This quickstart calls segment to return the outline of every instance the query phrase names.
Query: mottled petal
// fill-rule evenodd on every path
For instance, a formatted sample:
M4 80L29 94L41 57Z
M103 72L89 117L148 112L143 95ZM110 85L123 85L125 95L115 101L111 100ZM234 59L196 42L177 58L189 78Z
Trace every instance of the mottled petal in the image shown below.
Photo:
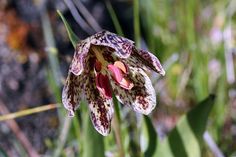
M134 54L136 58L140 60L139 62L145 65L156 72L159 73L164 76L165 74L165 73L164 69L163 69L161 64L157 57L150 52L143 50L139 50L135 48L133 49L134 51L133 56Z
M111 48L115 50L117 56L122 57L120 58L125 58L129 57L132 51L133 46L134 42L128 39L117 35L108 31L102 31L95 34L96 35L91 36L90 42L95 45L106 46Z
M90 42L88 40L84 40L82 41L77 44L75 52L73 57L72 62L70 66L70 72L74 73L73 74L78 76L79 75L83 72L84 68L85 67L89 57L88 53L89 51L90 46Z
M156 104L156 96L155 91L152 85L151 81L143 69L135 67L130 67L130 73L129 78L134 85L132 89L128 90L125 89L120 87L116 82L111 80L111 84L114 92L117 98L121 103L130 107L136 111L143 114L148 114L155 108Z
M104 97L100 94L98 89L96 88L94 75L93 77L92 74L91 75L85 84L85 92L89 107L90 111L90 116L93 124L95 128L98 132L104 136L108 135L110 132L111 125L111 121L113 116L113 105L112 98L109 99Z
M64 106L69 112L69 116L74 116L74 112L79 106L80 100L81 102L83 87L83 83L85 78L84 75L77 76L72 73L69 73L67 78L66 83L63 89L62 94L62 102Z

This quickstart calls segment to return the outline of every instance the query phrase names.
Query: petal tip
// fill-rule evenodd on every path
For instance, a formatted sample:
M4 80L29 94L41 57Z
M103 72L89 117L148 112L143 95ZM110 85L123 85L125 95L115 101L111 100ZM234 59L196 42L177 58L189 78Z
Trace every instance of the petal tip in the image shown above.
M155 108L156 105L154 103L153 105L149 104L150 107L146 108L147 109L133 108L135 111L136 112L147 116L147 115L151 114L151 113Z
M160 72L160 75L165 76L166 73L165 70L162 69Z
M68 110L68 117L74 117L75 115L74 111L72 110Z
M103 128L105 127L101 125L97 125L93 120L92 118L92 122L95 129L98 133L104 136L108 136L109 135L111 130L111 126L110 125L106 128Z
M103 131L96 129L98 128L95 128L97 132L98 131L102 136L108 136L110 134L110 130L102 132Z
M75 75L78 76L82 73L83 69L70 69L69 71Z

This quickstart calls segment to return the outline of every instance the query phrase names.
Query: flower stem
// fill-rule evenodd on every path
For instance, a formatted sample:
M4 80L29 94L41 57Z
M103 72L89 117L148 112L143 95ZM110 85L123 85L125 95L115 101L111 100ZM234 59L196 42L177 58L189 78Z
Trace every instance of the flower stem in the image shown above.
M115 111L114 123L113 124L116 141L119 148L119 155L120 157L124 157L125 156L124 153L125 155L124 151L124 147L122 137L120 123L121 125L120 112L119 108L118 104L119 105L117 100L115 96L113 96L113 99Z
M140 27L139 12L139 0L134 0L133 3L133 8L134 24L134 34L136 46L139 48L141 47L141 42L140 31Z

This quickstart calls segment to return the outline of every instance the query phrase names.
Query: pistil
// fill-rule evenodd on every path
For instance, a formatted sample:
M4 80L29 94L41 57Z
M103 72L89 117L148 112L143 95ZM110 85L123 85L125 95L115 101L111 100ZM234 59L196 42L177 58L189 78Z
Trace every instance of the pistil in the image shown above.
M94 53L98 61L101 63L102 69L107 67L108 63L109 64L104 58L102 54L102 50L99 50L99 48L95 46L90 47L92 48L92 50Z

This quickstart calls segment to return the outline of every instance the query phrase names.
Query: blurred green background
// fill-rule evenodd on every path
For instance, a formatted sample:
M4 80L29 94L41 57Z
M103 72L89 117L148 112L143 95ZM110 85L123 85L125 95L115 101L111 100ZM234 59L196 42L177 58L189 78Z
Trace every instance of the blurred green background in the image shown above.
M236 57L235 40L236 0L98 0L0 0L0 156L36 156L54 156L117 157L161 156L166 157L174 156L178 157L191 156L195 157L199 156L210 157L236 156L236 83L235 79ZM158 103L154 111L147 117L136 113L116 102L116 114L113 119L112 126L112 132L106 138L99 135L92 126L88 114L86 101L82 103L74 118L68 118L64 108L61 103L61 92L74 51L71 41L68 35L73 31L81 40L101 30L105 29L135 41L136 46L149 50L159 58L166 72L164 77L154 74L149 74L156 91ZM72 30L65 26L57 11L58 9Z

